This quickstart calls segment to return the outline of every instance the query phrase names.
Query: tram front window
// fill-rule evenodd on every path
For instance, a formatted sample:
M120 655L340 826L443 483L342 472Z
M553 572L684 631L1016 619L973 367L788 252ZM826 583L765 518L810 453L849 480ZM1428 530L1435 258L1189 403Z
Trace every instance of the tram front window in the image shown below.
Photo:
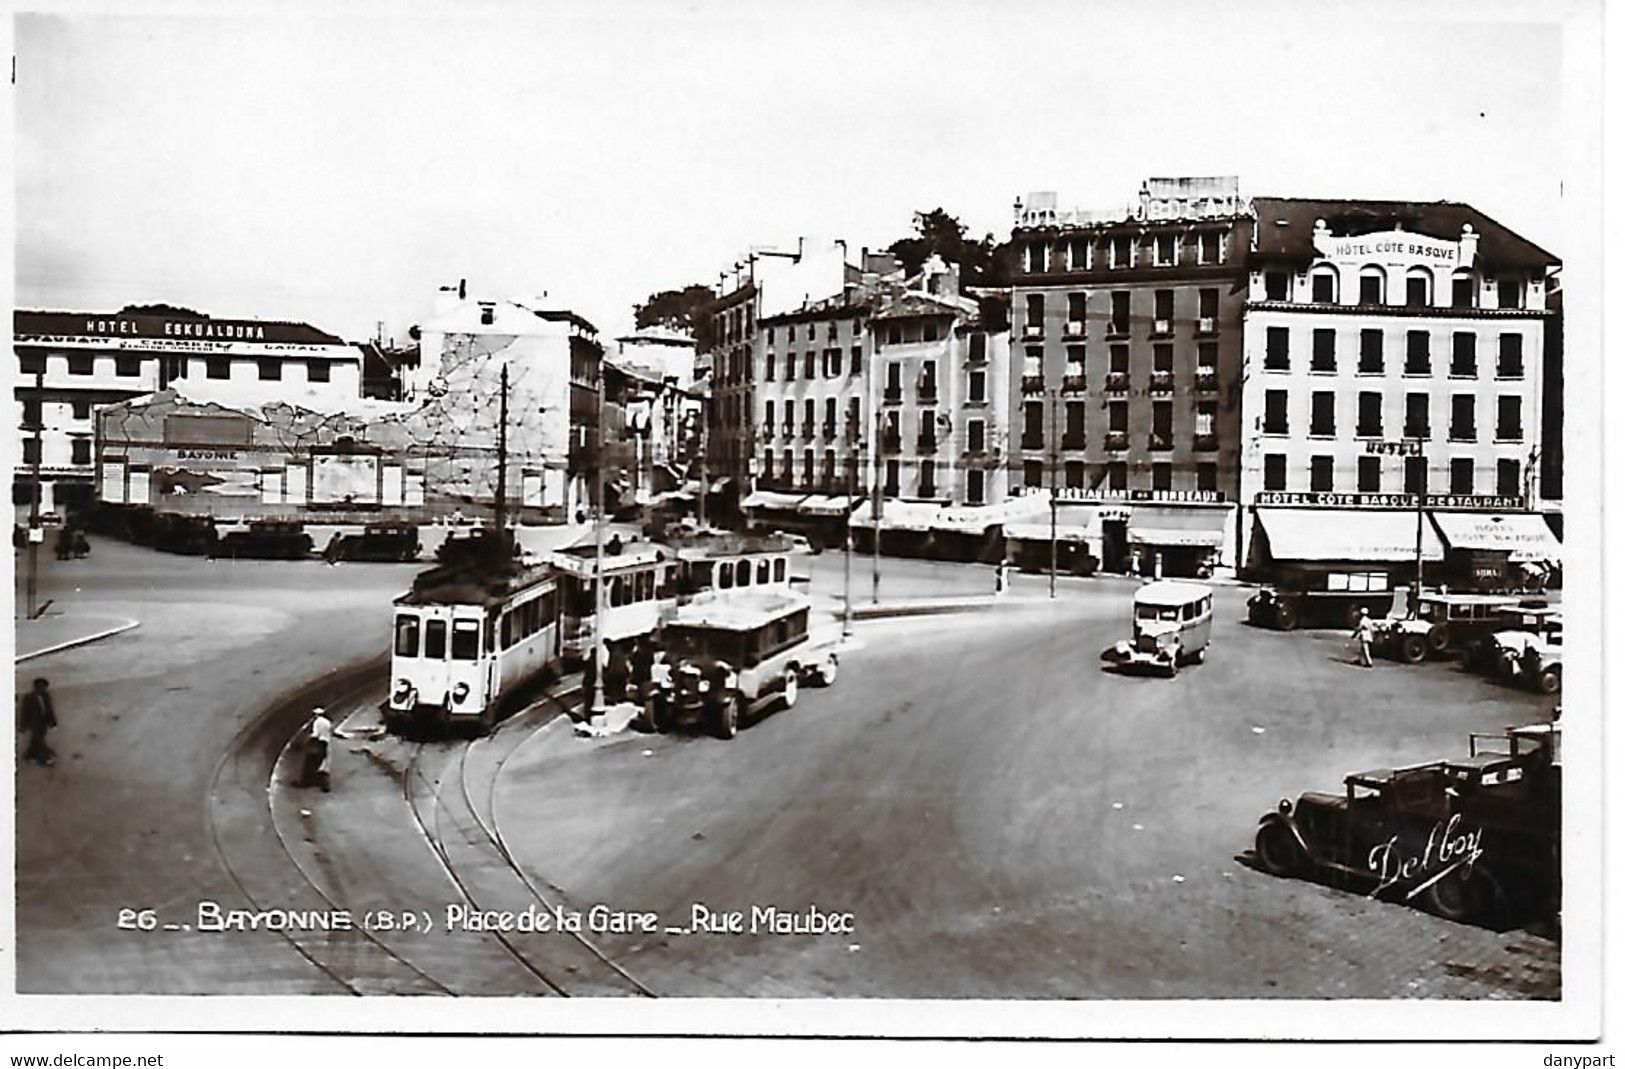
M477 658L479 645L479 622L474 620L457 620L453 622L451 649L452 660L473 660Z
M394 655L402 657L414 657L418 655L420 632L420 621L417 615L403 613L396 616Z
M426 622L424 634L424 657L428 659L440 660L445 658L446 648L446 624L444 620L432 619Z

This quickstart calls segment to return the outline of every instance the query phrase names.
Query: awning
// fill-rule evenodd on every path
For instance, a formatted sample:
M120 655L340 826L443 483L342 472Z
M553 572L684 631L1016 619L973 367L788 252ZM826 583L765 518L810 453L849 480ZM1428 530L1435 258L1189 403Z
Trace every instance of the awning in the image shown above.
M1102 536L1098 507L1062 504L1057 508L1055 532L1058 541L1075 542L1098 541ZM1024 541L1047 542L1050 537L1050 524L1047 518L1041 519L1030 518L1022 521L1005 523L1003 530L1006 538Z
M815 515L841 516L850 511L852 499L844 495L832 496L814 494L806 497L796 507L797 512Z
M941 511L940 506L934 503L888 500L883 502L880 525L882 529L927 532L933 528ZM851 523L856 526L873 526L873 501L865 500L852 515Z
M1455 550L1509 551L1512 560L1555 560L1561 558L1562 546L1541 515L1533 513L1482 513L1430 512L1431 516L1448 547Z
M1164 506L1135 505L1128 521L1127 535L1130 542L1150 546L1198 547L1217 548L1223 544L1229 510L1217 508L1183 508Z
M755 490L740 503L742 508L762 508L792 510L810 495L791 493L784 493L765 490Z
M1272 558L1277 561L1330 561L1381 562L1415 560L1417 548L1417 514L1401 510L1303 509L1260 507L1254 511L1266 534ZM1424 525L1422 532L1422 557L1427 560L1443 560L1443 547L1431 525Z

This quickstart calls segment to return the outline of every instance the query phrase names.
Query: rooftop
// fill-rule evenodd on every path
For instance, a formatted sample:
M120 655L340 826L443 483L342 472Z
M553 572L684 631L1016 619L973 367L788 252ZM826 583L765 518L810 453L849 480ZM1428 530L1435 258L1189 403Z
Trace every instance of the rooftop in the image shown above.
M1312 241L1316 222L1323 219L1334 237L1356 236L1399 228L1452 241L1459 239L1467 223L1479 234L1478 255L1486 265L1541 270L1561 266L1559 258L1467 204L1447 201L1427 202L1389 200L1306 199L1258 196L1252 199L1257 219L1256 255L1309 260L1318 257Z

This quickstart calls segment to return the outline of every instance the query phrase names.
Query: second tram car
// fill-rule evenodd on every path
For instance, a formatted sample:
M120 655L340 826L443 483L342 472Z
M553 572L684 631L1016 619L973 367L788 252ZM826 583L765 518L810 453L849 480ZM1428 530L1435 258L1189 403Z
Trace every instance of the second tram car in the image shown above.
M471 728L488 732L507 698L540 673L557 671L560 662L559 583L555 570L546 565L517 566L484 576L469 568L434 568L419 576L411 591L395 599L390 691L382 711L392 731L408 727Z
M618 538L611 541L602 559L604 588L602 634L604 642L616 642L652 633L676 605L679 562L668 547L655 543L641 542L623 545ZM558 575L560 647L564 663L573 666L584 661L595 640L594 621L598 608L594 577L598 566L593 543L569 547L551 556Z

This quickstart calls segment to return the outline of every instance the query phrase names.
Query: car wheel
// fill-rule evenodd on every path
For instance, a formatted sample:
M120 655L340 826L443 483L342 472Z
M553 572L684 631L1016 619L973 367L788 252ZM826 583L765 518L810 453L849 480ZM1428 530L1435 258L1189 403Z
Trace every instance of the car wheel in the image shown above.
M833 686L838 676L838 661L833 657L831 657L818 667L817 678L820 685L826 687Z
M1561 688L1561 670L1555 666L1543 670L1538 678L1538 685L1542 694L1557 694Z
M1303 849L1288 826L1278 820L1273 820L1260 828L1255 841L1255 854L1260 865L1270 874L1278 876L1290 876L1298 874L1304 867Z
M1473 873L1464 875L1460 869L1434 882L1426 891L1426 900L1430 909L1441 917L1458 922L1465 922L1475 919L1481 911L1480 889Z
M1296 629L1299 623L1299 613L1297 607L1290 603L1284 601L1277 604L1275 611L1275 624L1278 629L1284 631L1291 631Z
M1427 632L1426 639L1428 649L1434 654L1442 653L1449 647L1449 630L1444 624L1436 624Z
M1426 658L1428 650L1428 644L1424 636L1413 634L1406 634L1400 639L1399 650L1401 659L1408 664L1419 664Z
M742 696L736 692L723 700L718 710L718 735L724 739L732 739L736 737L739 729L742 709Z
M799 682L799 669L792 667L786 672L783 684L783 704L786 709L793 708L798 698Z

